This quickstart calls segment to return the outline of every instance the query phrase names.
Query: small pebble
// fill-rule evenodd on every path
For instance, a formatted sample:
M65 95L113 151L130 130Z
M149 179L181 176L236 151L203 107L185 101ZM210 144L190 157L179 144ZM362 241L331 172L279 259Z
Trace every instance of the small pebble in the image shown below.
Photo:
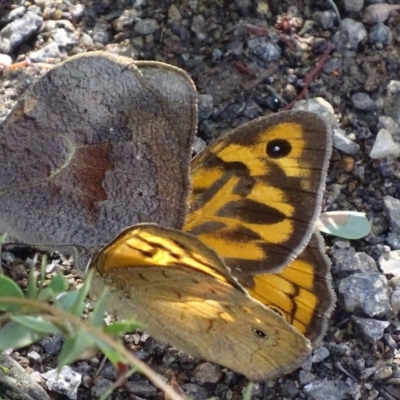
M324 360L331 355L328 349L324 347L320 347L316 349L315 349L312 356L312 363L316 363L320 362Z
M358 12L363 8L364 4L364 0L344 0L344 8L349 12Z
M20 18L13 21L6 25L0 32L0 51L7 54L11 53L17 49L22 43L26 41L38 31L43 21L42 17L30 11L29 11Z
M340 150L346 154L356 154L358 153L360 149L360 144L356 143L350 139L346 136L346 131L340 128L334 128L333 131L333 145L336 149Z
M77 394L78 388L81 383L82 375L78 373L68 366L64 366L61 370L53 369L45 373L40 374L46 380L46 384L49 390L62 394L73 400L77 399Z
M386 157L391 157L396 158L400 156L400 145L395 143L390 133L386 129L381 129L378 133L373 146L370 153L370 157L374 159L382 159Z
M158 23L155 19L140 19L135 25L134 30L139 33L143 35L153 34L156 30L160 28L159 24Z
M390 324L388 321L381 321L373 319L361 318L356 316L352 316L352 320L366 339L368 339L371 343L375 343L383 337L384 331Z
M47 63L54 60L58 60L61 56L61 53L58 46L56 42L50 42L49 44L45 46L38 50L29 53L29 59L34 62L40 62Z
M400 250L393 250L395 251L383 252L379 258L379 264L381 269L384 273L388 275L389 274L400 277Z
M248 47L250 51L253 55L257 57L261 60L265 62L270 62L279 59L281 55L281 50L280 46L276 43L269 41L264 37L255 37L248 40Z
M11 65L12 63L12 59L9 55L5 54L0 54L0 65L7 66Z
M384 205L389 221L392 230L397 233L400 234L400 200L395 198L391 196L385 196L383 200L384 200Z
M378 268L374 259L370 256L364 252L356 252L354 248L351 247L350 249L334 249L332 253L333 267L333 271L338 274L360 271L358 272L378 272Z
M354 107L359 110L364 111L376 111L377 107L375 103L370 97L368 94L360 92L353 94L351 97L353 104Z
M336 381L327 380L316 380L308 384L304 388L304 392L314 400L344 400L348 398L347 393L349 386L345 382L340 380L336 382Z
M390 311L390 304L388 290L388 284L386 276L380 273L368 272L364 272L360 273L355 273L341 280L338 288L343 301L345 311L351 314L356 314L361 312L371 317L387 315Z
M385 22L389 17L391 13L397 10L400 10L400 5L393 4L374 4L367 7L364 12L363 18L363 22L366 24L372 25Z
M392 33L390 29L390 28L383 23L379 23L375 25L374 25L369 32L368 37L371 43L376 44L389 45L392 43L393 37Z
M362 23L349 18L343 20L339 29L334 35L332 39L338 49L345 49L356 50L359 44L363 39L367 37L367 31Z

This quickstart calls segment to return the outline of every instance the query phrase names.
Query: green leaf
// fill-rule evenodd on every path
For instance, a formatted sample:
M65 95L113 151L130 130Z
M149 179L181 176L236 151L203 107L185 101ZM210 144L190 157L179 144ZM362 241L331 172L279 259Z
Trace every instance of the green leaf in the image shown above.
M106 311L106 307L109 295L108 291L106 288L102 293L100 297L96 302L93 312L90 318L90 321L92 325L98 327L102 327L104 324L104 316Z
M77 333L75 337L66 337L64 344L58 358L57 368L60 370L63 366L68 365L81 358L84 353L88 350L94 347L97 347L96 344L97 339L87 332L82 330Z
M126 334L126 333L134 331L143 327L143 325L142 325L136 321L132 320L124 320L122 321L117 321L109 325L104 327L103 331L108 334L111 335L115 335L120 336Z
M74 290L66 292L65 292L59 295L56 300L57 305L63 310L66 311L70 311L80 295L79 290Z
M9 349L13 348L14 349L24 347L36 342L46 335L32 330L25 327L14 321L10 321L3 326L0 330L0 352Z
M68 289L69 285L63 274L59 271L51 280L49 286L53 291L54 294L57 295L64 292Z
M45 287L41 289L40 290L37 295L37 299L44 302L54 301L55 297L55 296L54 292L52 288L48 286Z
M20 315L16 315L11 317L12 320L34 331L45 334L62 334L62 331L52 323L46 320L41 316Z
M108 359L113 365L113 366L117 368L119 363L126 363L126 360L124 356L120 353L112 348L106 343L101 340L97 340L97 345L101 351Z
M316 223L316 228L324 233L342 238L354 240L362 238L368 235L371 230L371 225L364 213L352 211L329 211L321 214L319 219Z
M2 246L7 236L7 233L4 233L4 234L0 236L0 274L3 275L4 273L2 267L1 260L2 262Z
M246 387L243 392L243 400L251 400L252 393L254 388L254 383L252 382L250 382Z
M9 278L3 275L0 275L0 310L5 311L13 311L21 309L21 305L14 304L7 302L2 301L2 297L8 297L25 298L22 290L16 282Z
M84 282L81 288L78 292L79 293L77 298L75 302L72 306L70 310L71 313L76 316L81 316L83 312L84 306L84 302L88 294L90 287L91 280L93 275L93 271L89 271L85 278Z
M38 290L37 273L34 267L32 266L31 266L28 278L26 297L29 299L36 299L38 294Z
M41 262L40 275L40 279L39 288L40 292L43 288L43 285L45 280L47 263L47 255L45 254L43 254Z

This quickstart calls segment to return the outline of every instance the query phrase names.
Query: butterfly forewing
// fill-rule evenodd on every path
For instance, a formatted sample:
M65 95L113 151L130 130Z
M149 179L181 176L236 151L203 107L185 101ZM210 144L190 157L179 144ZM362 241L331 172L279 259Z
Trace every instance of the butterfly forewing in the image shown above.
M222 136L196 157L191 163L191 172L193 191L190 200L190 211L185 224L184 230L197 236L222 256L229 267L240 272L255 274L267 271L277 271L292 261L301 251L309 240L315 224L316 219L319 215L328 162L331 149L331 142L324 122L315 115L305 112L285 112L269 117L263 117L245 124Z
M0 126L0 230L8 232L12 238L29 243L66 244L94 247L108 242L126 227L143 221L160 223L167 226L180 228L184 220L189 186L189 164L191 144L197 125L197 97L193 83L184 71L159 63L142 63L138 69L133 60L104 52L94 52L72 57L48 71L26 92L14 109Z

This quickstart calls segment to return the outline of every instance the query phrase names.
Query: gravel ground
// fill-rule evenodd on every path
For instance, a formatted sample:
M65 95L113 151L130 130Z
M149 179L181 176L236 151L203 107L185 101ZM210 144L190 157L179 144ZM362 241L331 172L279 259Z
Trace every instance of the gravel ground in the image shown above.
M400 81L396 81L400 70L400 6L372 0L351 0L335 1L341 16L338 21L333 1L197 0L168 1L136 0L70 1L66 0L0 1L0 62L3 66L0 84L0 118L4 119L18 98L42 72L72 55L93 50L104 50L141 59L163 61L183 68L193 77L200 94L198 148L225 130L257 117L289 106L301 94L306 100L299 104L331 118L334 135L334 148L327 186L326 209L356 210L365 212L372 224L372 231L364 240L352 241L327 238L338 302L322 347L316 349L310 362L301 369L278 380L255 385L252 399L368 400L381 399L400 399L400 327L398 316L400 309L400 199L399 187L400 165ZM216 365L192 358L143 334L135 333L125 338L128 345L138 356L167 378L174 376L177 384L193 398L204 399L214 396L221 399L239 399L248 382L242 377ZM38 388L37 382L49 393L43 373L55 367L62 338L50 337L27 349L11 353L11 358L21 364L20 374L28 384L27 371L33 388L25 399L44 399L48 396ZM100 356L74 364L72 372L79 373L78 399L96 399L116 378L116 372L107 362L99 370ZM138 373L112 395L114 399L158 399L164 396ZM25 278L25 269L13 267L11 274L18 282ZM5 253L6 260L18 265L11 253ZM67 398L53 391L50 398ZM301 92L307 83L308 93Z

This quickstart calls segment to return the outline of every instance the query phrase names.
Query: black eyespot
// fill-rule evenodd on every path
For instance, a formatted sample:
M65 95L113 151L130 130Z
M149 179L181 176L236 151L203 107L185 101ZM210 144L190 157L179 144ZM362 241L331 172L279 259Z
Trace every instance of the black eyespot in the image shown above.
M276 139L271 141L267 144L267 146L266 151L268 156L275 159L281 158L286 156L291 153L292 148L291 143L286 140L280 139Z
M139 191L138 194L139 197L143 197L143 192L141 191Z
M265 338L267 337L266 333L265 333L262 331L258 329L253 328L253 333L259 338Z

